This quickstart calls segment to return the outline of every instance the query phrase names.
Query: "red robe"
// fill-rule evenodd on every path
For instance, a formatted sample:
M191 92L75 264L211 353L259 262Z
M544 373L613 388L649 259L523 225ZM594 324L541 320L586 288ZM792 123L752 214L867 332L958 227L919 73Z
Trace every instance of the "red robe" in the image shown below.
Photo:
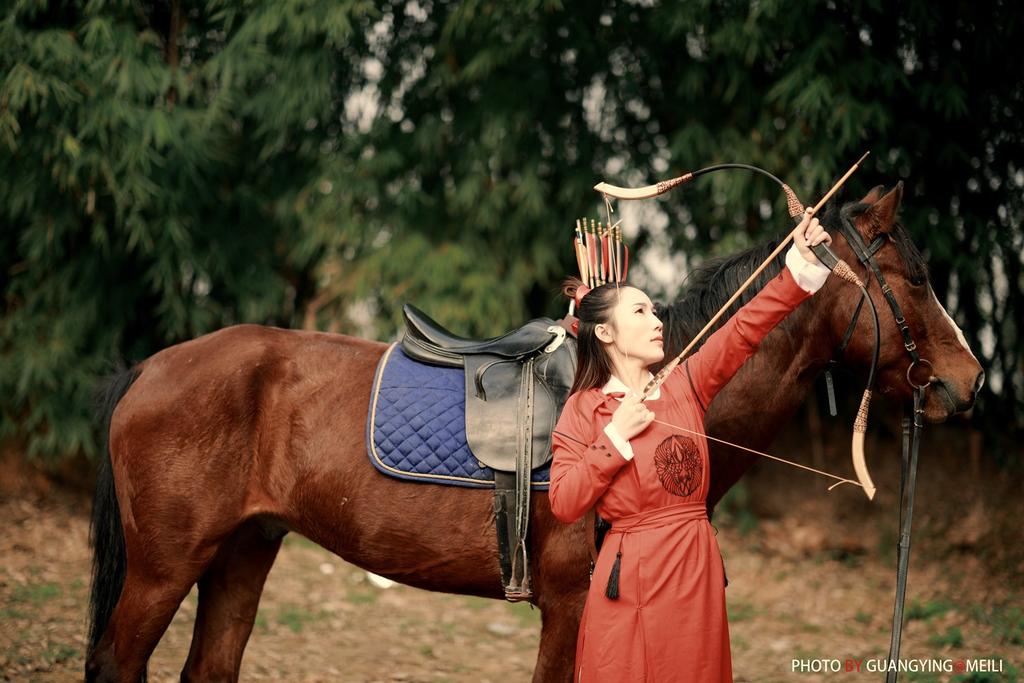
M566 524L576 521L592 507L613 526L604 539L591 581L578 636L574 681L618 683L645 681L649 683L731 681L732 676L722 557L705 509L710 475L707 440L654 422L630 441L635 457L627 461L604 431L621 397L596 387L569 396L554 432L549 500L554 515ZM644 401L658 420L703 432L706 406L752 354L766 334L810 294L797 284L788 268L784 269L664 381L659 398ZM620 550L619 599L606 598L609 573Z

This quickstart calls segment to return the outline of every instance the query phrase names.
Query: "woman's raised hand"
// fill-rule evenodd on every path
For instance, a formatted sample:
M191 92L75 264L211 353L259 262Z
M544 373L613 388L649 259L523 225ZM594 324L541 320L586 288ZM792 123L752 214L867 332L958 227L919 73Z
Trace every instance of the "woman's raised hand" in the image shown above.
M800 254L810 263L820 263L810 247L823 242L831 244L831 237L820 224L817 217L811 217L811 207L807 207L801 221L792 232L793 240Z
M623 398L620 405L613 414L612 421L617 431L627 441L645 430L650 423L655 419L655 415L640 400L640 394L630 391Z

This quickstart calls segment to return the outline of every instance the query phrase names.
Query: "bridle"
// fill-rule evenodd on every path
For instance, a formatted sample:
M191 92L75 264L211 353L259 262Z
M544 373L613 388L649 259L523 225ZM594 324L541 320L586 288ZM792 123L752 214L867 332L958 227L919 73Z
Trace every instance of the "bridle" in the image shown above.
M924 389L930 385L930 380L921 385L913 382L912 372L917 365L927 365L930 372L933 366L929 361L920 357L904 315L874 256L891 238L886 234L879 234L868 246L865 242L849 216L860 206L854 205L840 210L840 228L844 237L860 263L868 269L867 286L870 284L872 274L881 287L881 291L889 306L902 337L904 346L911 360L906 373L908 383L915 389L919 388ZM870 302L870 298L862 295L842 340L836 350L836 355L841 355L850 341L865 299ZM835 265L829 262L837 259L826 248L824 263L830 267ZM876 337L876 351L869 376L873 377L878 360L877 350L879 345ZM834 397L830 389L830 409L834 402ZM821 261L821 256L816 247L812 247Z
M913 392L911 417L902 417L902 445L899 502L900 535L898 544L897 581L886 681L892 683L896 682L902 628L912 528L912 519L916 488L916 479L925 390L931 385L933 364L920 356L905 317L875 258L875 254L891 239L885 233L877 236L867 245L849 217L858 207L852 206L840 210L840 230L857 259L868 271L864 286L870 286L871 280L877 280L900 331L905 349L911 360L905 376ZM842 339L830 363L835 363L835 357L841 355L850 341L865 299L874 314L876 340L869 377L869 389L872 385L877 366L879 349L877 315L873 304L865 289ZM832 268L836 259L825 244L812 247L821 261ZM831 371L827 368L826 375L830 412L835 416L835 399ZM915 383L913 373L916 366L928 366L929 378L922 384Z

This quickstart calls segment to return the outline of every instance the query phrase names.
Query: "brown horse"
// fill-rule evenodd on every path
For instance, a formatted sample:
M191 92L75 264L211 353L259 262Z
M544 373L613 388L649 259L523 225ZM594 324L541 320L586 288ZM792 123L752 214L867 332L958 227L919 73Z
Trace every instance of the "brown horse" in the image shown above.
M183 598L198 583L199 603L191 649L182 672L182 680L236 680L266 577L287 531L297 531L358 567L427 590L503 598L490 491L405 482L382 475L369 462L363 441L374 369L388 344L339 335L240 324L167 348L114 379L107 392L108 458L101 466L93 510L95 560L86 680L135 681L144 678L147 661ZM713 404L706 423L710 434L755 447L765 447L802 401L850 322L860 291L832 277L828 283L766 338L759 350ZM973 404L981 369L918 271L923 267L895 219L901 196L898 188L884 197L873 190L855 223L868 239L881 230L895 238L876 255L907 316L923 357L930 359L943 392L929 392L926 418L936 422ZM579 620L588 584L588 526L585 520L566 526L553 518L544 495L535 495L530 525L535 601L542 614L541 641L533 681L569 681ZM678 353L694 326L723 301L768 250L757 248L697 271L683 300L658 312L665 323L667 359ZM910 394L903 377L908 363L891 318L883 317L879 389L898 399ZM728 458L714 457L712 507L751 463L732 454ZM862 374L873 349L863 317L839 362ZM839 236L833 249L863 273ZM780 258L764 277L779 272Z

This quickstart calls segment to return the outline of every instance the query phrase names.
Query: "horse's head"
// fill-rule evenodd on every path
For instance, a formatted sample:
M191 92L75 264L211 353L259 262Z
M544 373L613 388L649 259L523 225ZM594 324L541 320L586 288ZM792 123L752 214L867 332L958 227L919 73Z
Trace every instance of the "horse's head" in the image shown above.
M938 300L929 282L926 265L905 229L897 220L903 189L902 182L885 195L881 186L875 188L859 202L830 210L822 220L833 237L833 250L851 266L865 284L878 312L881 341L875 391L900 399L908 398L913 390L907 375L917 384L932 381L925 395L925 419L939 423L954 414L971 408L984 379L980 364L972 353L961 331ZM890 306L872 269L861 261L843 230L844 222L847 230L855 230L865 245L878 247L873 257L904 316L921 362L911 369L911 358ZM859 290L833 276L830 283L829 326L837 346L847 332L861 296ZM866 369L871 362L874 342L870 315L866 310L861 312L843 357L844 364Z

